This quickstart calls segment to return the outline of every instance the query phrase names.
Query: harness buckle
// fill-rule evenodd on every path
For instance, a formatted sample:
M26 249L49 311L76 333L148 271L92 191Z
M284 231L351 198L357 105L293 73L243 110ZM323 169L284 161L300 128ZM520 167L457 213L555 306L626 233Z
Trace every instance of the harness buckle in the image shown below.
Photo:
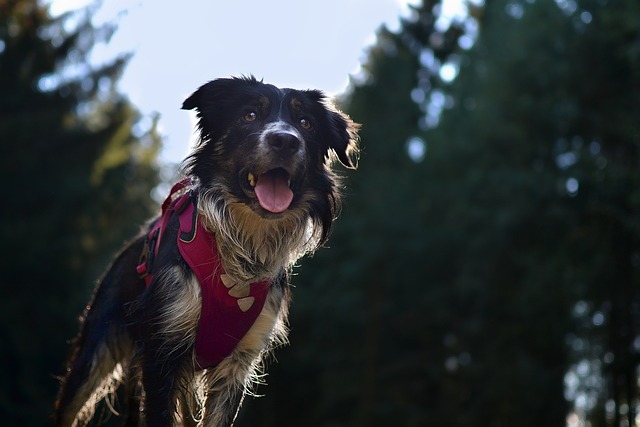
M145 278L152 273L153 262L155 257L156 246L158 239L160 228L154 228L149 234L145 240L142 252L141 252L138 265L136 268L136 270L140 278Z

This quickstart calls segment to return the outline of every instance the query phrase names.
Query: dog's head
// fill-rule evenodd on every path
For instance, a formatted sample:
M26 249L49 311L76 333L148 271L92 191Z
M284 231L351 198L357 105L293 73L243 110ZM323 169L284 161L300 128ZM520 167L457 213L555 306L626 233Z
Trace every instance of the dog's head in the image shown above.
M283 89L249 78L217 79L202 86L183 102L183 109L196 110L200 137L194 151L185 163L185 172L197 177L203 190L215 195L215 202L224 206L244 204L256 215L266 221L298 217L309 218L320 227L320 243L326 239L339 204L338 182L330 167L335 159L348 168L354 168L357 151L357 125L330 104L322 92L314 90Z

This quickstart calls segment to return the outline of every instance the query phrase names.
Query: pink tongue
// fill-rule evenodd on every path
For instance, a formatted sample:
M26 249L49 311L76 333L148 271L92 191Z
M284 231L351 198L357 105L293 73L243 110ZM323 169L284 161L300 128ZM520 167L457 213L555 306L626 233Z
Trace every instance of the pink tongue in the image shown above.
M255 188L256 195L260 204L264 209L273 213L280 213L286 210L292 202L294 195L288 185L288 177L284 171L271 171L259 176Z

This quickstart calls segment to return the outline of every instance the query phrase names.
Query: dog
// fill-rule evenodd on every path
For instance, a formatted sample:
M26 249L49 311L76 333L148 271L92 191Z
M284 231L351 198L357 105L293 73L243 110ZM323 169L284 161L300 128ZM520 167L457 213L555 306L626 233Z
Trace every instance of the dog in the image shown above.
M325 244L341 205L341 181L332 168L334 162L355 170L358 157L358 125L332 105L322 91L279 88L248 76L216 79L203 85L184 101L182 108L196 111L198 142L183 164L185 179L177 184L163 205L162 214L154 219L117 255L99 283L82 317L80 332L75 338L52 416L57 426L85 425L94 416L96 403L104 399L109 405L116 390L125 390L123 417L127 425L147 425L151 427L232 425L244 398L260 380L263 358L275 347L287 342L287 316L290 299L289 276L295 261Z

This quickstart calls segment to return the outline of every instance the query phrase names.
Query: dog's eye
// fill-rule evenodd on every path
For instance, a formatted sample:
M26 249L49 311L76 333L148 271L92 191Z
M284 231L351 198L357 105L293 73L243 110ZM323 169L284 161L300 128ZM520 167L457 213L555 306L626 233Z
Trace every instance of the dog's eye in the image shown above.
M244 115L243 119L247 122L252 122L256 120L257 116L256 112L252 111Z
M303 128L308 130L311 129L311 122L305 118L301 118L299 121L300 124Z

